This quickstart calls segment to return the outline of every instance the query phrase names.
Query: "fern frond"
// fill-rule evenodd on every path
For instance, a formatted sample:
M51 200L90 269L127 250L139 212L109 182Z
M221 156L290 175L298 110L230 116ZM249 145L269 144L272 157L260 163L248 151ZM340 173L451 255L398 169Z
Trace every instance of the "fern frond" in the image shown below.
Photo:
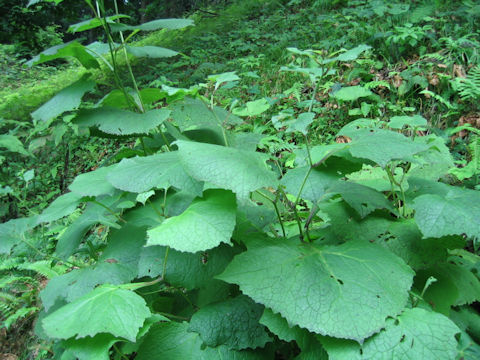
M464 100L475 100L480 99L480 66L476 66L470 70L466 78L456 78L457 84L457 88L459 92L459 96Z
M36 284L37 282L36 280L28 276L18 276L12 275L10 276L6 276L1 278L0 281L0 289L4 288L8 285L15 283L24 282L22 283Z
M10 258L6 257L8 258L0 259L0 271L6 271L11 270L16 268L24 262L22 258L16 257Z
M18 269L34 271L48 279L52 278L65 273L68 267L62 265L58 265L58 264L51 268L51 261L47 260L43 261L39 261L32 263L26 263L22 264L17 267Z
M18 320L38 311L39 309L36 307L23 307L18 309L12 314L6 318L2 325L6 328L9 329L11 325L17 322Z

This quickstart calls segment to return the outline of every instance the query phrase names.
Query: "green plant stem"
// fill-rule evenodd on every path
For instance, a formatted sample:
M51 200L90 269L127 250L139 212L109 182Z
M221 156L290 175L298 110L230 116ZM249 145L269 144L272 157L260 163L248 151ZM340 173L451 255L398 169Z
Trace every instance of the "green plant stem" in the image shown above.
M168 245L166 248L164 260L163 265L162 274L161 278L164 280L165 279L167 263L168 259L169 251L170 247Z
M393 166L387 166L386 168L387 174L391 183L392 191L395 195L397 199L398 208L399 214L402 218L406 216L406 202L405 193L401 184L396 181L394 177L394 173ZM395 191L394 193L394 185L398 186L400 190L401 196L401 200L396 193ZM400 206L400 201L402 201L403 206Z
M91 202L100 206L107 210L107 211L118 219L118 220L123 222L126 223L126 222L121 216L116 213L111 209L107 206L94 199L93 200L89 200L89 202Z
M118 348L116 344L113 344L113 347L118 354L119 354L122 359L129 360L127 356Z
M283 237L286 237L286 233L284 225L277 203L278 199L278 194L275 199L275 200L270 199L269 197L260 192L261 191L256 190L255 192L261 196L272 202L273 205L279 222L282 230Z

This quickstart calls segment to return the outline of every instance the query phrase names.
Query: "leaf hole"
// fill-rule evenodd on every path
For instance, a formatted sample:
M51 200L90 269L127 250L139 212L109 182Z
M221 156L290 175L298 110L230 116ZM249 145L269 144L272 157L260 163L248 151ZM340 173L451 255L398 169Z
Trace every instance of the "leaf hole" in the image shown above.
M381 297L381 296L377 294L376 296L379 300Z
M403 334L400 340L400 342L404 342L406 336Z
M399 325L399 321L397 318L394 322L394 325Z
M344 285L344 282L340 279L336 278L338 279L336 279L339 284Z

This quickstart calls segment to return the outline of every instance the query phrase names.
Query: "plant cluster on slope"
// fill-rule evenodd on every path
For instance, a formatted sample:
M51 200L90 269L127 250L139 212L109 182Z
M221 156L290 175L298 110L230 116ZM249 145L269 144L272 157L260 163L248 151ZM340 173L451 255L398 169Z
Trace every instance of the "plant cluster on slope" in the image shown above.
M447 6L364 1L336 2L327 15L312 14L311 9L329 9L324 1L313 1L304 9L301 1L257 3L245 28L231 32L238 38L227 44L221 32L201 35L197 46L185 46L194 22L186 19L165 19L129 26L120 13L107 17L102 2L87 1L96 17L71 26L77 32L101 27L109 41L85 46L75 41L46 51L30 61L34 64L72 56L87 69L84 75L32 113L33 125L11 120L4 125L9 132L0 137L3 159L15 153L18 160L11 164L19 182L2 182L2 196L16 199L23 216L0 224L0 232L2 317L7 328L38 315L34 331L43 344L37 358L82 359L231 359L313 358L318 359L363 359L376 358L475 359L480 354L477 305L480 298L478 243L480 214L478 117L474 99L478 99L478 58L473 44L478 43L478 30L473 23L456 27L457 20L479 6L470 1L452 12ZM21 167L49 146L63 155L70 150L91 145L93 154L100 143L106 144L102 159L78 160L87 171L70 181L64 161L58 168L63 184L31 209L29 196L50 186L41 175ZM174 50L130 40L137 32L160 29L184 29ZM304 39L280 33L280 45L267 46L275 37L262 26L297 26ZM365 18L388 19L388 26L379 29ZM140 67L151 70L138 79L132 74ZM161 36L171 41L178 35L173 31ZM314 30L322 24L330 33ZM45 208L49 196L57 198ZM29 141L27 150L19 139ZM80 145L87 137L94 142Z

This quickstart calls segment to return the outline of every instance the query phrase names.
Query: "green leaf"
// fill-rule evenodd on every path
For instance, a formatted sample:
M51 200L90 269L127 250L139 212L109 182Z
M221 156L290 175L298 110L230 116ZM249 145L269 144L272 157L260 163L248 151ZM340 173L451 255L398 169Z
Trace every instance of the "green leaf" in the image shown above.
M114 285L126 283L132 280L136 274L127 266L121 264L104 262L96 265L80 269L75 269L68 273L55 277L49 281L46 287L40 294L44 308L48 311L55 303L59 299L64 299L69 303L88 293L94 289L97 285L106 284L110 284Z
M159 188L166 189L172 186L192 193L196 195L201 195L203 184L195 180L186 173L182 166L178 166L180 160L178 152L172 151L173 152L161 153L144 157L137 157L128 159L124 159L108 173L107 180L115 187L122 190L137 193L142 193L154 188Z
M96 170L78 175L74 180L69 186L69 188L72 192L81 196L90 196L111 195L115 192L115 188L111 184L107 182L107 175L112 169L112 167L101 167Z
M116 226L115 221L118 220L103 207L97 204L89 204L83 214L76 219L72 224L68 226L66 230L59 236L56 248L56 252L59 257L67 259L75 251L85 235L92 226L98 223L102 223L108 226ZM99 201L104 205L108 206L113 204L115 200L106 198Z
M300 339L308 334L308 331L297 326L289 326L288 321L278 314L274 313L271 309L265 308L259 322L264 325L273 333L280 339L287 342L294 341Z
M236 205L235 196L230 192L223 190L206 190L204 194L203 198L195 200L181 215L169 218L157 227L148 231L147 246L156 245L168 246L179 251L190 252L204 251L215 247L223 243L231 244L230 239L235 226L236 210Z
M225 109L218 107L214 107L212 111L205 102L199 99L186 98L184 101L177 103L172 106L172 117L182 132L189 130L202 129L211 129L219 134L219 136L223 136L221 131L223 126L240 124L242 120L226 111Z
M421 273L417 273L418 277L426 280L429 276L433 276L437 281L428 287L425 292L424 299L431 304L434 310L443 313L448 316L450 311L450 306L459 306L473 303L474 302L480 300L480 282L476 276L468 269L455 263L450 263L446 264L438 264L430 269L426 269ZM447 294L454 294L451 302L444 308L440 308L440 302L443 298L448 297ZM419 280L419 285L423 286L423 282Z
M211 75L208 76L208 81L214 82L215 84L215 90L216 90L224 83L236 81L240 80L240 76L239 78L235 71L233 72L227 72L219 74Z
M445 141L441 138L431 134L430 135L417 137L415 138L415 142L429 146L429 149L415 156L415 161L408 172L408 178L415 177L434 180L436 181L447 174L450 169L454 167L453 158L448 147L445 145Z
M81 103L82 98L84 94L93 90L96 82L82 78L63 89L38 109L31 113L32 118L36 121L41 121L46 122L55 118L67 111L76 110Z
M263 355L261 351L237 351L231 350L226 346L221 346L214 348L202 346L202 341L199 335L193 332L188 332L189 323L179 323L171 322L169 323L160 323L153 326L140 346L136 360L184 360L188 359L203 360L249 360L271 358Z
M302 113L294 120L286 122L285 125L289 125L285 132L299 132L305 135L309 134L308 133L308 129L309 125L313 122L315 115L315 113L311 112L304 112L306 113Z
M17 219L12 219L5 223L0 224L0 254L9 254L12 248L19 243L24 239L24 233L29 230L34 226L36 222L36 218L21 218Z
M422 235L413 219L408 220L392 222L386 231L375 239L376 243L383 246L401 258L411 267L415 270L424 269L446 260L447 254L447 249L465 246L464 241L459 237L432 238L422 239Z
M250 192L254 191L263 187L276 187L277 181L274 174L265 164L266 157L262 154L231 148L215 145L182 141L177 141L181 161L190 175L197 180L208 182L220 188L228 189L234 192L241 198L246 198Z
M146 57L149 58L161 58L172 57L178 55L179 53L175 51L161 47L155 46L125 46L128 53L138 58Z
M392 187L386 170L381 168L377 166L363 165L362 170L349 174L345 177L350 181L362 185L369 187L380 192L391 191ZM397 167L393 170L395 171L394 178L396 182L401 184L404 191L408 190L409 186L408 182L406 181L406 177L403 176L403 170L401 167ZM399 192L400 188L396 185L394 185L394 189Z
M148 111L142 114L115 108L103 107L99 108L80 111L74 120L75 123L81 126L92 127L96 127L101 131L108 134L117 135L123 135L146 134L151 130L155 128L165 121L170 116L170 110L158 109Z
M335 61L340 61L347 62L352 61L357 59L361 53L372 48L371 46L363 44L361 44L356 47L341 53L337 56L333 58L327 59L326 58L325 63L327 63Z
M286 192L297 197L301 189L301 198L316 202L324 195L326 190L333 182L337 181L338 175L315 169L309 171L310 167L308 166L304 166L288 170L281 180L281 184L285 187ZM305 177L307 179L304 184ZM301 187L304 182L303 189ZM308 177L306 177L308 173Z
M423 117L419 115L416 115L412 116L395 116L391 118L387 125L391 128L394 129L401 129L406 126L410 128L416 128L421 127L423 128L427 126L427 120Z
M377 163L384 169L390 160L410 160L413 155L421 152L427 150L429 146L415 142L401 134L391 131L376 129L358 129L352 136L353 140L349 145L348 149L352 156L371 160Z
M62 58L75 57L86 69L95 68L99 68L99 64L95 58L87 51L85 47L76 41L72 41L67 43L54 46L44 51L27 62L25 63L29 66L31 66L57 59Z
M80 203L82 196L73 192L69 192L56 198L41 214L38 218L38 223L47 222L51 222L59 219L73 213Z
M165 280L174 286L185 288L189 290L199 288L204 286L212 280L213 276L217 275L223 271L232 259L237 250L230 246L223 244L213 249L194 253L179 252L173 249L169 250L165 271ZM165 255L166 247L161 246L143 247L138 266L138 276L148 276L153 278L162 275L165 259Z
M93 336L99 333L109 333L117 337L122 337L128 340L135 342L138 331L147 317L151 315L149 310L142 297L131 291L123 289L110 285L102 285L91 292L64 306L55 311L43 319L42 324L45 331L50 338L67 339L73 337L82 338L88 336Z
M190 26L194 25L194 21L189 19L180 19L173 18L169 19L161 19L155 20L138 25L133 25L133 26L122 24L115 23L111 27L113 31L137 30L148 31L152 31L162 29L171 29L171 30L184 28Z
M369 241L376 241L383 234L387 231L393 220L391 215L380 211L375 211L368 216L362 219L355 210L348 205L342 202L333 202L329 203L320 203L320 210L328 215L330 224L335 225L327 227L323 230L326 241L328 239L330 243L337 243L354 239ZM341 226L336 225L341 223Z
M382 359L411 359L434 360L448 360L455 359L457 343L455 336L460 331L455 324L443 315L418 308L405 310L397 319L388 319L386 328L376 335L364 342L363 346L353 342L339 339L325 338L321 340L328 353L331 360Z
M244 108L235 108L232 113L238 116L257 116L261 114L269 109L271 105L268 103L266 99L262 98L262 99L247 102Z
M0 148L5 148L8 150L7 151L19 153L23 155L29 156L30 154L25 149L22 143L16 136L3 134L4 135L0 135Z
M70 25L67 31L71 33L81 32L99 27L106 21L109 24L113 24L117 19L126 18L130 18L130 16L126 15L119 14L117 15L109 16L105 19L93 18L74 24Z
M343 87L339 90L333 94L333 97L339 100L344 101L353 101L363 97L367 97L374 94L371 91L361 86L357 85L358 86L353 86Z
M398 314L406 304L414 272L404 264L402 260L377 245L362 241L351 241L338 246L322 246L298 243L292 239L284 241L269 239L247 241L248 251L235 257L225 271L216 278L239 285L242 292L286 318L288 322L320 334L351 339L360 341L378 331L384 326L386 317ZM388 278L382 274L389 274Z
M445 195L429 194L422 195L414 199L413 207L415 211L415 219L420 229L425 237L440 237L448 235L460 235L465 234L469 237L475 237L480 238L480 228L478 225L478 219L480 219L480 192L472 190L449 187L450 189Z
M191 319L189 330L198 333L205 344L211 347L216 347L220 345L226 345L229 349L238 350L249 348L254 349L258 347L262 347L271 340L266 331L264 326L258 323L263 311L263 306L256 303L246 296L240 295L238 297L221 302L208 305L196 312Z
M378 209L386 209L392 211L394 210L391 204L383 194L375 190L365 186L351 182L341 181L337 181L329 190L329 192L340 194L345 201L353 208L354 208L362 219L372 212Z
M109 350L113 344L114 344L120 340L109 334L99 334L93 337L89 337L78 339L68 339L61 344L66 348L66 353L78 360L89 360L93 359L98 360L110 360ZM62 359L66 355L62 354Z

